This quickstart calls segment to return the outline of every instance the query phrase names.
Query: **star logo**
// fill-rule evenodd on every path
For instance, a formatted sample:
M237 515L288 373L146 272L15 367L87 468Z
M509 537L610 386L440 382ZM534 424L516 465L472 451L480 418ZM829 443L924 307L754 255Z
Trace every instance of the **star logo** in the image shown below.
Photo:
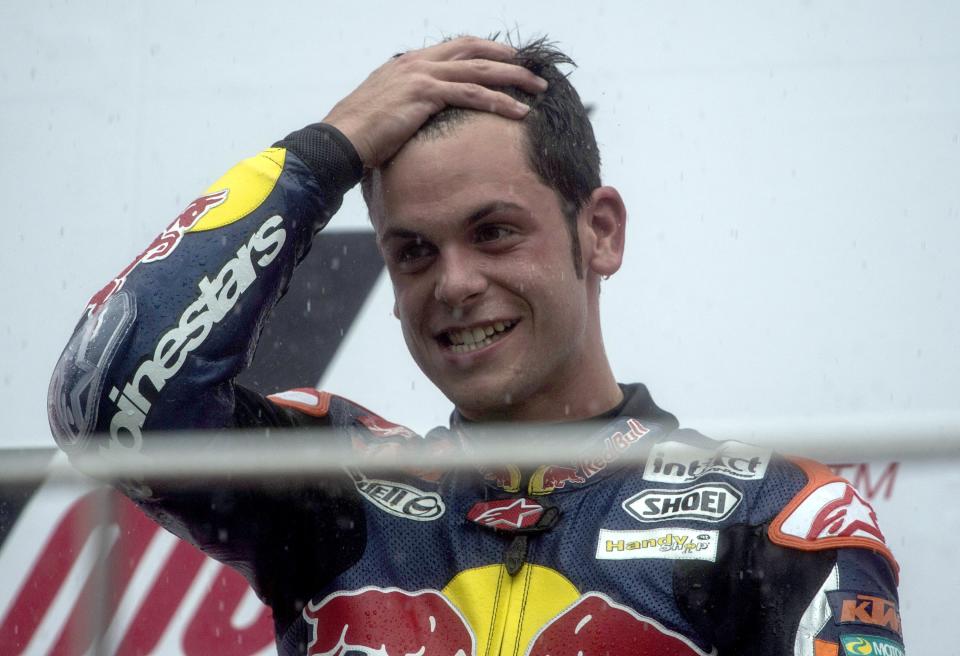
M514 530L534 526L540 518L544 511L543 506L531 500L524 498L518 498L476 503L466 517L474 523L501 530Z
M824 505L814 518L805 539L813 540L831 537L867 537L885 543L885 538L880 530L874 509L851 486L846 485L843 495Z

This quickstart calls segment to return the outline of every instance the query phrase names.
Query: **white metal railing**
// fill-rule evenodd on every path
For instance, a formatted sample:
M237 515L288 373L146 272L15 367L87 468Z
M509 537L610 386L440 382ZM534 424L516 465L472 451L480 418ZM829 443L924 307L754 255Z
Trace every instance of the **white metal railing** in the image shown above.
M362 468L368 471L385 471L411 468L454 469L478 465L516 464L520 466L543 464L547 452L551 462L575 461L584 455L584 426L502 426L484 428L485 438L473 441L474 451L468 455L456 450L437 454L421 450L391 451L388 457L377 457L355 451L342 440L324 439L323 430L271 430L189 433L153 433L149 436L148 457L132 450L118 449L107 458L95 453L75 458L72 465L92 477L104 480L133 477L180 479L240 477L273 477L331 473L348 468ZM960 458L960 416L953 414L930 415L908 419L878 416L819 419L765 420L748 423L703 420L699 425L710 427L704 432L715 439L741 441L824 462L895 459L899 460ZM60 459L50 463L25 451L21 456L9 451L0 460L0 482L15 483L67 472L73 467ZM618 462L641 463L644 457L643 449L629 449L618 455ZM214 434L221 441L220 448L197 448L199 443L209 441Z

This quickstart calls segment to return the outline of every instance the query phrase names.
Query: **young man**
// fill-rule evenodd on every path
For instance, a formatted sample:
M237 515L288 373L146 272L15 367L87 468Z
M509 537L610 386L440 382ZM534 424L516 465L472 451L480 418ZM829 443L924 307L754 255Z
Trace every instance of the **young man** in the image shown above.
M894 563L870 508L849 484L813 462L782 459L738 442L718 443L679 427L675 418L655 405L643 385L618 385L604 353L598 310L600 279L617 272L623 255L626 212L617 190L600 185L599 158L588 119L576 93L555 67L566 58L542 41L520 49L466 37L394 57L333 108L321 124L304 128L234 169L199 198L124 271L92 299L53 376L50 393L51 426L66 451L151 454L150 429L317 426L337 428L320 439L342 440L367 453L393 449L473 449L483 421L568 423L582 434L583 456L575 461L444 474L403 472L385 481L354 471L342 479L284 487L270 482L233 488L129 479L119 486L166 528L240 569L274 612L278 645L282 654L777 654L902 653ZM395 292L395 311L413 359L456 406L450 429L435 429L424 440L343 398L305 388L264 398L232 383L251 357L262 322L289 282L296 263L360 177ZM627 449L647 456L643 468L617 463ZM199 439L198 448L229 448L232 438Z

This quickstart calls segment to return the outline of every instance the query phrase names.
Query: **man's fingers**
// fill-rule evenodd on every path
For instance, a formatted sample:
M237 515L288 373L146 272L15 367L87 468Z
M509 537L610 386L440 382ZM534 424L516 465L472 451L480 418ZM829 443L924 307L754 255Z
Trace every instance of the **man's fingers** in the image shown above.
M470 60L451 62L440 62L432 64L436 78L450 82L462 82L480 84L486 86L514 86L533 94L541 93L547 89L547 82L524 67L512 64L481 59L470 59Z
M512 60L517 50L509 45L475 37L461 37L420 50L407 53L409 55L418 57L430 61L448 61L470 59L485 59L504 62Z
M529 106L512 98L504 93L492 90L480 84L455 82L442 82L442 95L446 105L461 107L494 113L511 119L521 119L526 116L529 111Z

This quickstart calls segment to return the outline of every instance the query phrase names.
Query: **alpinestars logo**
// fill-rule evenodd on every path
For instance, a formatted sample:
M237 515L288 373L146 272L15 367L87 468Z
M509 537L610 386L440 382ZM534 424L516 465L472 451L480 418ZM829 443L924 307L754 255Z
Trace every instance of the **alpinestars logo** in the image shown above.
M513 499L505 499L476 503L467 514L467 519L478 524L497 529L510 531L535 526L544 512L544 508L537 502L525 498Z
M212 330L236 305L240 297L257 278L257 267L263 269L273 262L285 242L286 232L281 226L283 218L277 214L265 222L221 269L212 281L206 276L197 283L200 293L197 299L184 310L175 326L160 337L152 357L142 363L121 390L113 386L108 396L119 408L110 421L110 440L100 447L101 454L107 457L125 450L139 451L142 446L142 429L153 402L147 398L161 392L168 381L179 372L189 354L202 345Z
M782 529L784 533L812 541L830 538L849 538L854 537L865 538L884 544L885 540L877 521L876 515L872 507L846 481L834 481L817 488L794 510L784 523Z

